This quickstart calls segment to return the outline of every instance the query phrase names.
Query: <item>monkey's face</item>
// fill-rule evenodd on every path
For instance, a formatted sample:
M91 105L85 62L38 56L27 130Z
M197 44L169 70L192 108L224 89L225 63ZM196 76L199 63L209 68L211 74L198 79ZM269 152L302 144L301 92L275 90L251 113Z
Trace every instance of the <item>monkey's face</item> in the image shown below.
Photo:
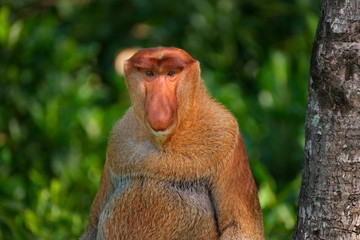
M181 108L179 98L183 98L187 96L178 96L184 92L189 92L180 90L183 88L187 88L195 81L188 75L196 62L191 56L181 49L173 48L155 48L153 49L143 49L138 52L125 63L125 76L127 85L135 111L138 116L147 127L153 135L168 135L172 133L179 122L178 112Z

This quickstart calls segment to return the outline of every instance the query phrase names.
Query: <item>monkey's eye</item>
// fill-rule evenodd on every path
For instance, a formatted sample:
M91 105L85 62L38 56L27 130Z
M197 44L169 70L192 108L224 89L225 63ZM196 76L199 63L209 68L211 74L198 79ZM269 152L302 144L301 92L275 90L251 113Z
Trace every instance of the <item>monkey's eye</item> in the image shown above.
M173 71L169 71L167 75L168 76L174 76L176 72L172 70Z
M148 76L154 76L154 73L150 70L148 70L144 73Z

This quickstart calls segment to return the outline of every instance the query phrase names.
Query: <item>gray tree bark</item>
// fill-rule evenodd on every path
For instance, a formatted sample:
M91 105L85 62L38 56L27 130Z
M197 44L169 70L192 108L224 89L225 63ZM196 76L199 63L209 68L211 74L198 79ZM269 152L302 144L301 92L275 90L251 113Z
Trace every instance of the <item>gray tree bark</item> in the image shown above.
M299 199L298 218L293 238L297 240L304 239L322 239L327 240L340 239L347 240L360 239L360 0L323 0L320 19L313 48L309 81L309 91L305 129L305 153L302 174L302 185Z

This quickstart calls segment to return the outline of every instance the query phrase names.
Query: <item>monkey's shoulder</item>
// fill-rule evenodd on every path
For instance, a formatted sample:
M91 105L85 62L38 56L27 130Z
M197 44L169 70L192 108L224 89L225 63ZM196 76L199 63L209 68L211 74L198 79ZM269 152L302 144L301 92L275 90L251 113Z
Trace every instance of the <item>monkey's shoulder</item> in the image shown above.
M235 138L236 140L239 133L237 120L236 119L231 112L227 109L221 104L214 100L210 100L212 101L207 101L207 104L203 106L199 111L195 129L198 129L204 136L201 138L207 138L211 140L212 139L215 141L224 140L228 140L221 143L228 144L228 141L233 142Z
M128 161L131 159L137 159L139 160L147 157L150 153L155 151L155 149L145 134L144 126L141 125L134 112L132 106L125 114L122 118L117 121L113 127L110 135L107 153L107 158L112 160L116 159L117 162Z
M135 114L133 107L130 107L126 112L123 117L118 120L114 125L111 134L110 139L111 141L111 136L116 135L116 137L121 137L121 136L125 137L130 136L143 138L144 128L140 123Z
M223 105L217 101L213 100L208 102L210 103L204 108L206 113L213 118L213 121L219 123L225 127L237 127L237 121L234 115Z

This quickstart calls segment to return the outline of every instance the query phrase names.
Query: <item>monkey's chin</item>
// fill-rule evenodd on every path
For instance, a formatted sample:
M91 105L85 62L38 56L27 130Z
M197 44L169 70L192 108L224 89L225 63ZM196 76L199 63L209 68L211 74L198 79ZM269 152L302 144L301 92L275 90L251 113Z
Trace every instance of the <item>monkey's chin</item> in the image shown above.
M146 120L146 126L150 131L153 142L156 148L161 150L162 149L163 149L164 144L168 138L169 138L173 131L176 125L176 124L175 120L166 130L160 131L156 131L153 129L152 128L148 122Z

